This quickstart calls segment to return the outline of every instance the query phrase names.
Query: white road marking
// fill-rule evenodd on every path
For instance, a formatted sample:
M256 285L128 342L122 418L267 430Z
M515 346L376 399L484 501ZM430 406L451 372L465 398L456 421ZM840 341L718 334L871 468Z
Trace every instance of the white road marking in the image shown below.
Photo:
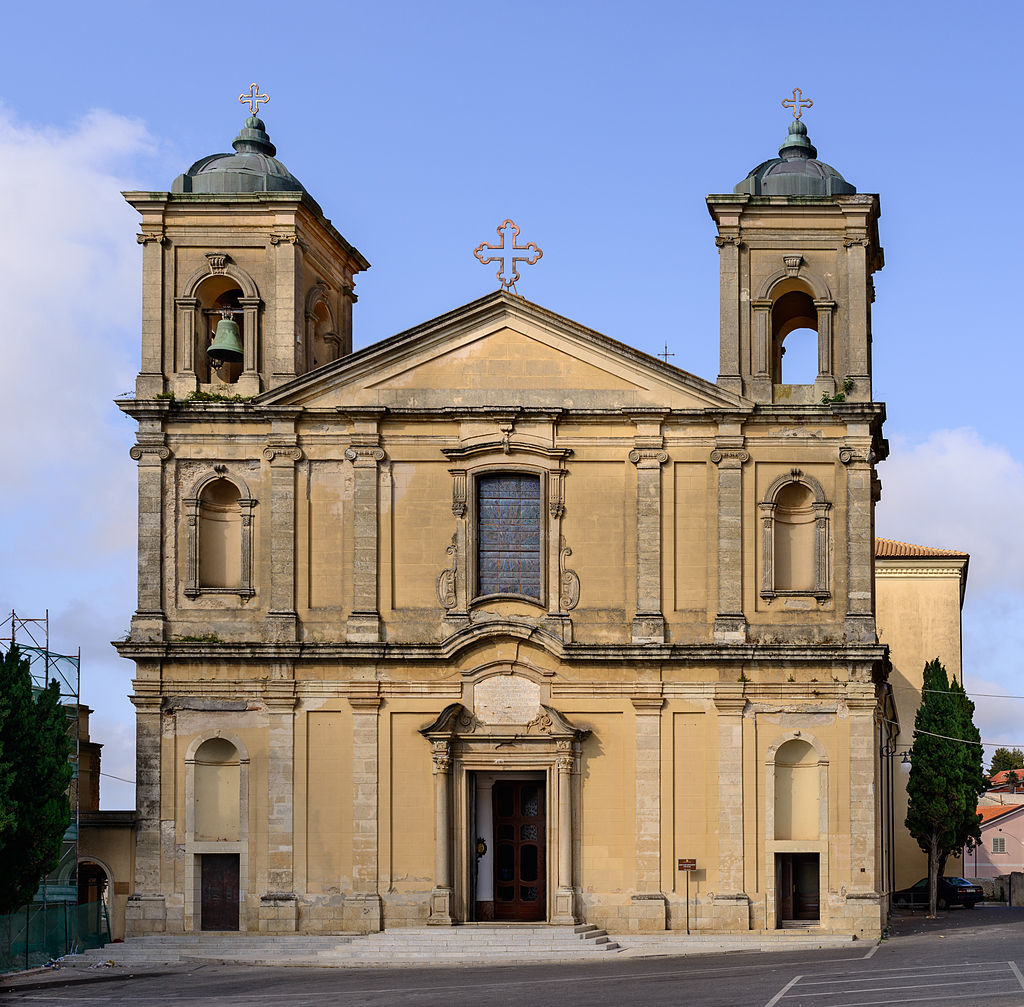
M807 986L816 985L833 985L837 983L870 982L876 982L882 980L900 980L912 978L931 978L937 970L945 974L949 970L944 966L936 966L925 972L913 973L909 975L890 976L883 973L874 973L868 976L860 978L837 976L828 979L812 980L807 980L802 984ZM987 971L979 970L972 974L987 975ZM963 975L969 975L973 973L966 973L961 970L956 974Z
M933 996L908 998L904 997L879 1001L863 1001L844 1004L841 1007L884 1007L884 1005L917 1002L933 1003L937 1001L954 1000L963 1003L962 994L950 996ZM998 996L1007 996L1008 994L1001 992L971 994L972 999L977 999Z
M802 977L798 974L772 998L764 1007L773 1007L786 995L787 991L799 982Z
M879 949L881 945L881 942L877 942L868 952L865 956L863 960L867 960L871 958Z
M861 990L847 990L841 989L809 993L795 992L792 997L804 998L828 996L841 996L856 993L872 992L873 993L897 990L912 990L939 987L947 988L958 985L977 985L987 983L1005 982L1012 981L1007 977L1002 978L981 980L977 979L964 982L945 982L922 984L915 984L907 986L885 986L875 988L869 991ZM900 1000L907 999L900 996Z
M1007 964L1016 977L1021 986L1024 990L1024 977L1016 965L1013 961L1009 961Z

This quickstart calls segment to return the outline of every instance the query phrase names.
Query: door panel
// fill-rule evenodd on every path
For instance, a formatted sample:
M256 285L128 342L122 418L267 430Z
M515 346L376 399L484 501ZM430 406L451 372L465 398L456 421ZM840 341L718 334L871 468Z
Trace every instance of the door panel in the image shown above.
M492 791L495 847L494 868L494 918L509 920L542 920L546 918L546 852L545 845L546 827L545 786L542 781L505 781L495 783Z
M201 854L201 930L239 930L239 856L235 854Z

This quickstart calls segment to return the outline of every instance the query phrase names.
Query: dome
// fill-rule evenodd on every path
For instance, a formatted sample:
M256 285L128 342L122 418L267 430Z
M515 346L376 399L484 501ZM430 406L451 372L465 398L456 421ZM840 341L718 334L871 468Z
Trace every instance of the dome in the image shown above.
M817 159L817 151L807 136L806 126L798 119L789 125L787 138L779 150L779 157L761 163L750 172L745 179L734 187L734 192L756 195L831 195L856 193L856 188L845 180L835 168Z
M305 192L304 187L275 156L276 150L267 133L263 121L253 115L246 119L242 129L233 142L234 154L222 153L210 155L199 160L173 182L171 192L213 194L267 192Z

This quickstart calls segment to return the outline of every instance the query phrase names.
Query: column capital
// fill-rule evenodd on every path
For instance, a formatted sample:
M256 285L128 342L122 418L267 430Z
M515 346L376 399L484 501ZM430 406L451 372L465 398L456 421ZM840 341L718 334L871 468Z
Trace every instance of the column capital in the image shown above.
M382 447L369 445L352 445L344 451L344 457L358 467L373 467L385 458L385 453Z
M709 458L715 464L727 468L738 468L750 460L750 455L744 448L728 447L717 447L710 452Z
M628 460L640 469L657 469L668 460L668 455L665 450L658 448L635 448L629 452Z

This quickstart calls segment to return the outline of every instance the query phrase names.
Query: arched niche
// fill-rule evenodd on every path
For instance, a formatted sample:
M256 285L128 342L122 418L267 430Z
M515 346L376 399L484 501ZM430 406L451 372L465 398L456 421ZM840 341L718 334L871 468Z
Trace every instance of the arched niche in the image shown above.
M252 513L256 502L245 480L225 472L212 471L200 478L184 500L186 545L186 596L192 598L205 594L233 594L245 599L255 594L252 578Z
M320 282L313 286L307 294L305 306L305 336L300 355L304 371L309 371L339 358L341 354L341 338L339 334L335 314L330 302L330 289L326 283Z
M829 517L831 506L820 483L799 469L795 468L773 479L759 505L762 527L762 576L761 597L768 600L780 595L796 595L811 596L822 602L829 597Z
M179 355L178 372L194 375L199 384L234 384L242 374L256 372L258 368L258 325L261 300L256 283L248 273L233 263L222 253L208 253L209 267L196 270L185 282L176 300ZM243 346L243 361L239 364L224 364L220 376L212 373L206 352L220 317L222 307L236 312L233 318L239 327Z

